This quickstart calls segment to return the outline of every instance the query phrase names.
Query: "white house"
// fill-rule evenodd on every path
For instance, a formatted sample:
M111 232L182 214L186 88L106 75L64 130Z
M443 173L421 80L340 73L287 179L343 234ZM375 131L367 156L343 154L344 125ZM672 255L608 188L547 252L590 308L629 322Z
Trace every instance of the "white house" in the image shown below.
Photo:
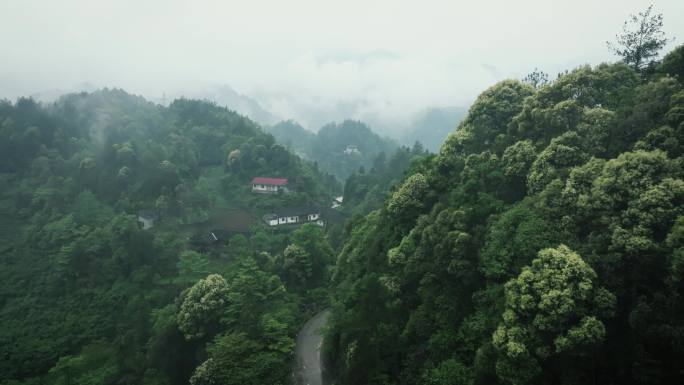
M252 181L252 192L263 193L277 193L281 191L286 192L287 188L288 180L280 178L272 178L254 177Z
M341 206L343 202L343 196L338 196L340 197L335 197L333 200L331 208L335 209Z
M348 155L361 153L356 145L348 145L344 151L344 153Z
M324 221L322 220L320 210L315 208L305 207L291 207L287 208L276 209L273 213L265 215L263 219L269 226L277 226L289 224L308 223L312 222L322 226L324 225Z
M138 213L138 222L142 224L142 228L145 230L152 228L154 224L159 218L158 214L152 210L140 210Z

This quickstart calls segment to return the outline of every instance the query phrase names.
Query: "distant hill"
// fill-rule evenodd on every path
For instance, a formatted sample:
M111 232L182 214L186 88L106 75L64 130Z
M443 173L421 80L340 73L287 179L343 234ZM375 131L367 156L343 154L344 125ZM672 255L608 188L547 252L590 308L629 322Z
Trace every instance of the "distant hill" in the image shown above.
M345 180L349 175L363 167L367 169L371 167L375 158L381 153L390 154L394 152L398 146L392 139L382 137L373 132L368 125L358 121L347 120L339 124L331 123L321 128L318 133L312 133L293 121L287 121L281 122L267 129L276 139L280 143L301 157L317 162L321 170L334 175L341 181Z
M261 125L271 125L277 123L281 119L264 108L254 99L238 92L228 85L211 85L206 87L180 91L170 91L159 97L145 98L153 103L168 106L174 99L183 98L210 101L221 107L226 107L232 111L244 116ZM100 86L85 82L74 87L63 89L58 88L41 90L30 95L32 99L47 104L55 102L63 95L76 94L84 92L91 93L95 93L100 90L107 89Z
M441 145L450 132L454 131L459 123L467 114L468 108L452 106L450 107L430 108L420 113L410 125L410 127L406 134L400 139L400 143L406 145L411 145L417 141L421 142L427 149L433 152L438 151Z
M245 95L239 93L227 85L214 85L201 90L188 92L183 96L195 99L207 100L215 103L220 106L224 106L240 114L245 116L262 125L269 125L278 122L280 119L265 109L255 100Z
M317 134L306 129L296 122L292 120L280 122L273 126L266 128L266 131L272 134L278 142L296 154L303 158L311 158L312 154L312 146Z

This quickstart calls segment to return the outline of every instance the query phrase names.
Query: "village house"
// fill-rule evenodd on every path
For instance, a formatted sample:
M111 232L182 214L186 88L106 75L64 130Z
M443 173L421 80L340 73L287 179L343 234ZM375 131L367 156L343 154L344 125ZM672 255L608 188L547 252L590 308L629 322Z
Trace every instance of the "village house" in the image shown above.
M189 242L192 248L200 252L206 252L210 250L210 248L221 245L225 243L216 232L212 230L213 231L204 232L194 235L190 237Z
M355 154L359 154L360 152L360 151L356 145L348 145L344 151L343 152L348 155Z
M252 192L263 193L271 193L286 192L288 191L287 187L288 181L287 179L278 178L274 178L254 177L252 181Z
M315 223L321 227L325 224L321 216L320 209L308 207L288 207L274 210L273 213L265 215L262 219L270 226L277 226L291 224L311 223Z
M145 230L149 229L153 227L155 222L159 219L157 212L150 210L140 210L138 213L138 222L142 224L142 228Z
M231 238L236 235L240 234L246 237L250 235L248 232L238 231L234 231L223 229L212 229L210 230L201 232L194 235L189 238L190 244L194 249L200 252L206 252L214 248L227 245Z
M343 196L339 196L334 198L332 204L331 208L334 209L335 209L341 206L343 202Z

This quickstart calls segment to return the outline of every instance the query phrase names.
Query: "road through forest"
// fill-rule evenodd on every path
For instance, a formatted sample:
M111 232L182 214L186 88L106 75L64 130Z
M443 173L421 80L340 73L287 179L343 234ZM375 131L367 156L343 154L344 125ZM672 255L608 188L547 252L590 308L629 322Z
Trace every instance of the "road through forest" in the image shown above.
M296 346L296 367L294 373L296 383L300 385L323 385L322 367L321 358L321 347L323 340L321 330L325 325L330 315L330 310L324 310L316 315L304 324L297 337Z

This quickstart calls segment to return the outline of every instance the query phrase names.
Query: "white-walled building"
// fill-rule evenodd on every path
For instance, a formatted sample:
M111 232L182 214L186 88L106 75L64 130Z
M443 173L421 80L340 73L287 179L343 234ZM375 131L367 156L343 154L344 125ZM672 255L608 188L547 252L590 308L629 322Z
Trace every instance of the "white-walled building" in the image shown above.
M266 223L271 226L277 226L289 224L315 223L323 227L324 223L319 209L308 207L291 207L287 208L275 209L273 213L265 215L263 218Z
M355 154L359 154L360 152L360 151L356 145L348 145L344 151L343 152L348 155Z
M341 206L343 202L343 196L338 196L340 197L335 197L333 200L331 208L335 209Z
M156 211L150 210L140 210L138 213L138 222L142 224L142 228L145 230L152 228L157 220L160 219Z
M277 193L281 191L286 192L287 188L288 180L281 178L274 178L254 177L252 181L252 192L263 193Z

